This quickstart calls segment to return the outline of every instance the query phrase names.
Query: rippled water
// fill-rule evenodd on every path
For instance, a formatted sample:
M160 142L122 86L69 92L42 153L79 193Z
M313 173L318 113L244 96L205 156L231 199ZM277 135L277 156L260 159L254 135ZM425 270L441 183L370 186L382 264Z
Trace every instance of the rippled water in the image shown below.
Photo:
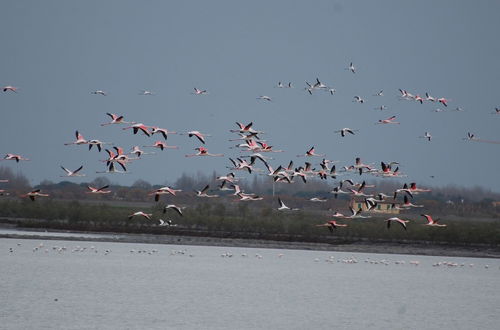
M286 250L94 242L44 241L23 239L0 239L1 278L0 283L0 329L335 329L497 329L500 322L500 259L456 258ZM455 267L434 264L443 261L459 264ZM410 261L419 261L419 266L411 265Z

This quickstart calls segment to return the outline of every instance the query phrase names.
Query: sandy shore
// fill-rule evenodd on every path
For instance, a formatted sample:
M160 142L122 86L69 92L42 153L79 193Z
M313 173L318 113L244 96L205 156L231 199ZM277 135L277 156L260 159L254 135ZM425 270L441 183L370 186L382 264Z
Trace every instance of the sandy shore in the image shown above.
M330 251L368 253L395 254L424 255L459 257L477 257L500 258L500 248L489 246L462 246L413 242L409 243L387 243L359 242L335 244L275 241L269 240L226 238L165 235L137 234L109 233L79 232L49 231L30 231L14 230L16 231L0 233L0 238L30 239L47 240L92 241L155 244L217 246L259 248L292 249Z

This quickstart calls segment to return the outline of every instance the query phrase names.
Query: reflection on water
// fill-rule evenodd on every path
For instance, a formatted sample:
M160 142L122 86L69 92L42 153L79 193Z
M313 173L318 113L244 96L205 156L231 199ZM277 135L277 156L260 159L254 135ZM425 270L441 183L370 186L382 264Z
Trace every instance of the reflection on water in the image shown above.
M288 250L119 243L20 239L0 239L0 259L2 267L0 286L0 329L333 329L494 329L500 322L499 309L500 259L458 258Z

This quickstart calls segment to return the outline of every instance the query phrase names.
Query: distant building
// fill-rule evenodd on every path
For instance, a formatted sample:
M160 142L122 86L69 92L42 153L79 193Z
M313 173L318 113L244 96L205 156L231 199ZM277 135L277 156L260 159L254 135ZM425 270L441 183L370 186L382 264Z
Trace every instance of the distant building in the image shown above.
M493 207L500 207L500 201L493 201L492 203Z
M393 202L385 201L379 201L374 209L370 210L368 210L366 203L362 200L358 200L352 199L350 205L353 209L357 210L361 208L363 212L371 213L390 214L399 214L400 210L392 207Z

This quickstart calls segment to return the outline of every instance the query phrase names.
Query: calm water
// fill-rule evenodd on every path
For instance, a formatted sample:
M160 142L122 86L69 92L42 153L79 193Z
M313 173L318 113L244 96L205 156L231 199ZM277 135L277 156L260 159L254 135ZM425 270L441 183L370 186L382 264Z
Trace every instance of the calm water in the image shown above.
M118 243L0 239L0 329L288 329L497 329L500 322L500 259L457 258L286 250ZM455 263L459 266L432 266L439 262ZM411 261L419 261L419 266L411 265Z

